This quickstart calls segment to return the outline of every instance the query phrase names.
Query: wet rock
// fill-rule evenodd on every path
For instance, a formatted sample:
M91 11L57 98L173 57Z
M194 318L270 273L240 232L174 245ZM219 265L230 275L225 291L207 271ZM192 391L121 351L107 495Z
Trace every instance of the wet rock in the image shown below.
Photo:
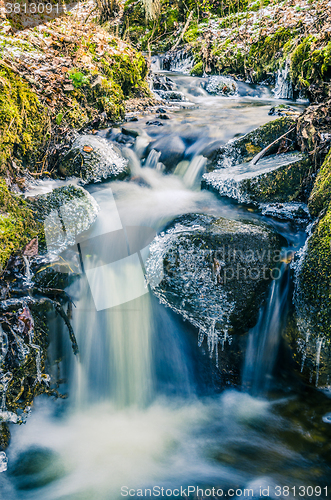
M298 368L305 380L317 386L329 386L331 373L331 303L330 288L331 266L331 209L329 208L325 215L315 223L313 230L297 261L294 265L295 271L295 287L294 300L296 312L296 322L287 331L287 338L293 352L293 356Z
M161 153L159 160L161 162L166 166L167 170L174 170L176 166L183 158L185 150L185 144L179 136L175 135L171 135L162 137L153 142L149 145L148 152L149 152L153 149Z
M308 157L299 153L287 153L289 154L272 155L260 160L256 165L249 164L249 162L234 166L217 170L203 175L202 184L202 188L210 190L215 192L222 196L230 198L242 203L289 202L299 199L302 191L302 179L309 173L310 163Z
M295 118L299 116L300 112L294 109L294 108L287 105L282 104L277 106L273 107L269 110L268 115L273 116L287 116Z
M134 138L138 137L140 134L139 130L135 129L133 129L126 127L122 127L121 132L122 130L122 134L133 137Z
M163 123L159 122L161 121L155 120L153 121L148 121L147 120L146 125L153 126L163 126Z
M307 225L310 218L309 210L305 203L295 202L290 203L263 203L259 205L262 215L272 217L281 220L292 220L298 223Z
M33 201L33 205L36 211L39 221L43 224L45 237L46 250L51 254L57 254L76 242L76 236L89 228L96 218L99 208L93 197L84 189L80 187L70 185L54 189L51 193L35 197Z
M213 169L217 169L237 165L241 163L250 161L257 154L263 149L277 139L290 130L294 126L295 122L292 118L286 117L281 117L262 126L237 139L231 141L222 147L215 153L214 158ZM283 143L278 143L268 151L269 155L274 153L294 150L293 141L295 137L294 131L287 136Z
M122 158L119 151L115 150L114 146L105 139L90 135L80 135L74 142L69 152L61 159L59 170L64 177L77 176L85 183L98 182L105 179L123 179L129 174L126 160ZM125 136L127 140L129 136Z
M154 90L154 91L161 99L172 102L176 102L187 101L186 97L185 96L182 92L171 90L167 91L161 90Z
M153 90L171 91L172 90L177 86L175 84L169 77L165 76L164 77L153 74L152 79L153 86Z
M221 76L210 76L204 86L205 90L210 94L214 95L231 96L235 95L237 93L237 89L236 82L232 78Z
M256 323L260 306L265 298L270 280L279 276L278 269L282 239L265 226L247 222L233 221L205 215L189 214L175 219L165 232L156 237L150 248L150 256L146 264L147 277L153 291L163 304L167 305L180 314L200 330L200 342L206 337L210 352L215 352L218 343L224 344L230 334L243 334Z

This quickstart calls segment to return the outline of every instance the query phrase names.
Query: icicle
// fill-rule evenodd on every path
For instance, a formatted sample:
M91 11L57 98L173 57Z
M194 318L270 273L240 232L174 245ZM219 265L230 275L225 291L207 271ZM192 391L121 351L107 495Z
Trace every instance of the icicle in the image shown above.
M324 342L324 338L318 338L316 342L316 383L316 387L318 387L319 373L320 364L320 360L321 350Z
M0 473L3 472L5 472L7 470L7 466L8 460L5 452L0 452Z
M43 382L47 384L47 386L50 380L50 376L47 374L43 374L41 371L41 356L40 351L41 351L40 347L34 344L30 344L30 346L36 350L36 365L37 375L36 382L38 381L39 383Z
M1 379L0 382L2 386L2 394L1 407L1 411L6 411L6 394L8 387L9 383L12 379L12 373L10 372L8 372L4 374Z
M293 99L293 85L290 78L290 62L287 58L284 68L278 70L277 74L276 83L274 91L275 97L279 99Z
M32 275L31 273L29 260L27 256L23 255L23 259L25 264L25 284L27 285L31 285L32 283Z
M11 330L13 335L14 335L15 340L19 353L18 358L19 356L20 361L22 361L23 362L30 351L29 347L24 343L23 339L12 330Z
M8 338L5 332L3 332L1 325L0 323L0 346L1 344L0 351L0 375L2 372L2 366L4 363L5 359L8 349Z

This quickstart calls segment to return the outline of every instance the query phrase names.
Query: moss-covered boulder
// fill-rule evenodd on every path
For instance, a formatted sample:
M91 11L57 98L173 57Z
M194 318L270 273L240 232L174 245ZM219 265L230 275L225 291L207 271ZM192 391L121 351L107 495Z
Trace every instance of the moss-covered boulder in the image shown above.
M74 176L78 177L85 183L99 182L106 179L112 180L125 178L129 173L127 162L121 155L118 149L116 148L105 139L97 137L93 135L82 135L77 137L68 153L64 155L60 162L59 172L65 177L69 177Z
M200 330L200 343L206 335L209 349L214 352L218 343L224 343L230 334L243 334L256 323L259 309L264 299L270 280L279 277L278 267L280 259L281 238L265 226L243 221L233 221L205 215L189 214L175 219L165 232L156 237L150 248L150 256L146 264L147 277L153 291L160 300L187 319Z
M35 219L35 215L31 206L22 196L10 192L4 180L0 178L0 271L2 270L11 254L21 249L39 233L41 229L40 223Z
M331 200L331 150L330 150L318 174L311 193L308 203L309 209L312 216L316 217L323 209L328 207Z
M6 63L0 60L0 172L3 173L7 160L12 157L14 152L17 159L23 161L25 164L34 162L43 148L49 136L48 127L48 120L46 109L42 106L36 93L29 87L28 83L24 80L16 73L14 73Z
M237 165L252 160L260 151L293 128L295 123L294 119L290 117L281 117L262 126L237 139L231 141L214 152L214 156L210 158L211 162L209 166L209 170L217 169ZM294 137L294 129L293 132L288 134L282 144L278 143L268 151L269 155L278 152L280 146L287 151L293 151L291 144Z
M41 238L41 250L45 250L50 254L57 254L69 246L75 243L76 236L89 228L96 218L99 208L95 200L86 190L81 187L70 185L54 189L51 193L38 196L32 200L32 204L36 213L36 217L38 221L43 227L44 238Z
M300 199L303 181L309 172L310 164L308 157L298 153L286 153L288 154L272 155L261 160L255 165L250 164L249 162L228 168L219 169L203 175L202 186L205 189L212 190L221 196L228 197L242 203L289 202Z
M318 221L302 252L301 257L296 266L295 302L297 318L297 327L293 329L288 336L296 360L305 378L317 385L329 385L329 378L331 374L331 295L330 291L331 273L331 212L330 207L323 218Z

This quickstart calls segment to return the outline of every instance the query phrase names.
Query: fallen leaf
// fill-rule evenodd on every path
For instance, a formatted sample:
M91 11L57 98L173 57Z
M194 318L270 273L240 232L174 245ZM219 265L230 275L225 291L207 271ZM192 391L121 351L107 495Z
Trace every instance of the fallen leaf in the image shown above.
M37 238L33 238L25 247L23 251L23 255L29 257L30 257L34 256L38 254L38 238L36 237Z
M86 145L83 147L83 151L86 152L92 152L93 150L94 149L90 146Z

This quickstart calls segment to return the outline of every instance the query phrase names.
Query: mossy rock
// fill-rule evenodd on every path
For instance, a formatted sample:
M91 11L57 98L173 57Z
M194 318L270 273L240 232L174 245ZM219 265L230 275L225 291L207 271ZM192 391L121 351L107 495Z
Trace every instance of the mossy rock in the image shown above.
M194 65L190 72L191 75L194 76L202 77L204 73L204 70L203 63L204 62L200 61Z
M30 241L39 234L41 230L41 226L35 218L33 207L21 196L10 192L4 180L0 178L0 271L4 267L11 254L21 249Z
M4 62L0 61L0 171L2 171L7 160L12 157L14 153L16 158L20 160L25 164L33 164L43 149L49 136L48 127L49 120L45 109L40 103L36 94L30 89L28 84L17 74L12 71Z
M294 126L295 120L290 117L282 117L275 120L271 121L260 127L237 139L233 140L216 150L212 158L209 170L212 170L238 164L252 160L256 154L287 132ZM277 144L268 151L269 155L277 152L280 144ZM288 141L294 140L295 133L294 131L287 136ZM293 150L293 147L289 147L289 151Z
M127 161L121 155L118 149L109 143L106 139L97 137L92 135L82 135L77 137L68 153L60 159L59 173L65 177L77 176L85 183L99 182L106 179L110 180L119 179L123 179L130 173L127 165Z
M43 238L40 242L40 251L46 251L51 254L58 254L69 246L75 244L77 235L87 230L96 219L99 208L95 200L86 190L81 187L70 185L54 189L51 193L35 197L32 202L39 223L43 225Z
M311 193L310 197L308 201L308 205L310 212L313 217L317 217L320 212L324 209L328 207L331 200L331 150L330 150L318 174Z
M8 448L10 440L10 433L9 429L8 424L4 423L0 423L0 451L4 451Z
M146 264L147 277L154 293L158 296L160 300L187 319L200 330L202 336L214 334L224 342L228 334L242 334L255 325L260 307L266 295L268 285L273 277L277 278L279 274L280 249L284 241L265 225L259 225L244 221L233 221L205 215L188 214L175 219L164 233L156 237L150 248L150 256Z
M298 320L298 328L293 335L294 341L292 341L293 350L298 352L302 362L304 357L304 365L308 375L316 384L317 370L319 364L319 385L329 384L328 378L331 374L331 295L330 291L331 273L331 209L329 208L326 214L316 225L313 232L308 241L296 269L295 302Z
M214 191L221 196L230 198L242 203L252 203L256 204L270 202L289 202L299 200L302 193L302 187L303 181L308 174L310 167L310 163L308 157L298 153L287 153L289 154L272 155L260 160L256 165L252 165L248 162L243 164L224 169L217 170L203 175L202 184L202 188Z

